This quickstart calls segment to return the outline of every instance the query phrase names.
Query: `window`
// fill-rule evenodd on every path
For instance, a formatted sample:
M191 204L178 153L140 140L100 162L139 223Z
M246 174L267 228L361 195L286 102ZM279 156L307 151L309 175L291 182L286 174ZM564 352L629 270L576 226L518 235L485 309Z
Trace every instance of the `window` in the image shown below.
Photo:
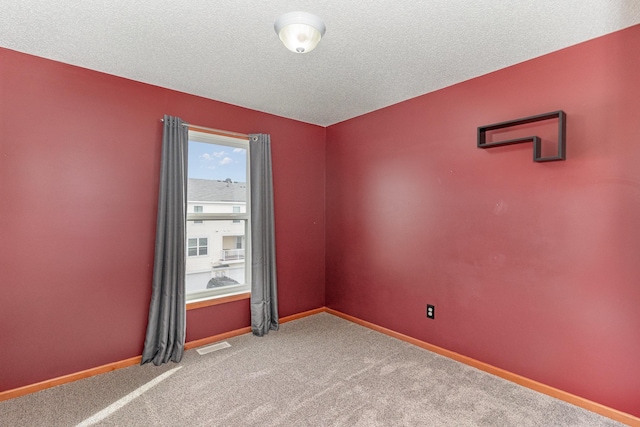
M208 238L188 238L188 256L202 256L207 255L208 251Z
M203 213L203 206L194 206L194 213ZM201 220L195 220L194 223L203 223L203 221Z
M186 228L187 237L186 288L186 300L191 302L250 291L250 263L247 245L250 241L249 174L249 160L248 153L249 145L247 140L189 130L187 200L188 208Z

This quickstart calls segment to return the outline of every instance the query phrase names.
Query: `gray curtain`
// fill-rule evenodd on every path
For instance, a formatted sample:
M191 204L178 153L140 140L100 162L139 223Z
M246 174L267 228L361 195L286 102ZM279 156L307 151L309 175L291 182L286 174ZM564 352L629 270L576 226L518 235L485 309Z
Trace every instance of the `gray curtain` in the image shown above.
M145 341L141 364L152 361L156 366L171 361L177 362L181 360L184 351L186 315L185 300L185 253L186 201L188 137L188 130L181 119L165 115L162 148L155 253L151 300Z
M250 156L251 222L251 260L252 264L251 275L251 327L254 335L263 336L271 330L277 330L279 325L277 294L273 191L270 136L265 134L251 134L250 139Z

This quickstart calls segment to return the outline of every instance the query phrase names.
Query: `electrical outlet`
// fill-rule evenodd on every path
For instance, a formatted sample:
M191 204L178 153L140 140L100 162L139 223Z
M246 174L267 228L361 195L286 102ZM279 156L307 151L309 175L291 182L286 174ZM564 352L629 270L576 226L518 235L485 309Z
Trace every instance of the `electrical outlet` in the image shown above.
M426 311L426 317L431 319L435 319L435 306L430 304L427 304Z

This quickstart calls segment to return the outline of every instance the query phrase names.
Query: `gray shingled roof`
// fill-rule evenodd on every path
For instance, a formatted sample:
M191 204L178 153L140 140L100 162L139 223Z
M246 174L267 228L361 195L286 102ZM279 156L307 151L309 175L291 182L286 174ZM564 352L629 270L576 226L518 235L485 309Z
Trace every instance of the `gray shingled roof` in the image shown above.
M221 181L190 178L188 181L187 201L214 201L235 202L246 202L246 183L242 183L227 181Z

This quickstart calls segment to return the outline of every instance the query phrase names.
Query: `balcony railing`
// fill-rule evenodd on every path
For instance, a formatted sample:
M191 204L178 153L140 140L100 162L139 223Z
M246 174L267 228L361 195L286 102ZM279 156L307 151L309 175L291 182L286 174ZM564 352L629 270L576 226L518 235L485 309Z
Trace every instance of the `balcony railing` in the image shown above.
M245 249L229 249L227 250L222 250L221 253L221 260L225 261L234 260L240 260L245 258Z

